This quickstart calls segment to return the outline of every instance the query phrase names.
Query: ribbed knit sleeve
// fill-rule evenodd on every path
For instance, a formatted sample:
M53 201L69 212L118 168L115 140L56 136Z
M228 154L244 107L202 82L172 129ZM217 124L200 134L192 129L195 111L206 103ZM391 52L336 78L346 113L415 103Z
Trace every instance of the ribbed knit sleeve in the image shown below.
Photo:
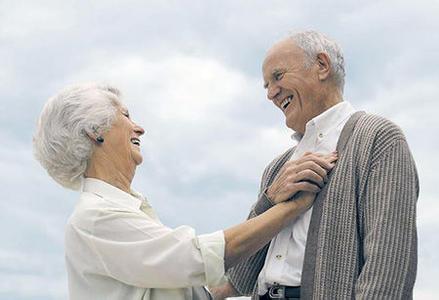
M355 299L411 299L413 287L416 275L417 255L416 212L416 205L419 189L416 168L408 146L402 134L396 127L385 134L380 134L381 141L376 141L375 154L372 158L370 172L365 186L363 200L361 204L360 215L363 224L360 228L360 235L363 239L362 249L364 262L355 286Z
M241 295L252 295L258 276L264 264L265 258L269 247L269 243L253 255L247 259L236 265L228 271L227 277L232 285L238 292ZM253 218L262 213L266 210L273 206L263 190L258 197L258 201L254 205L249 214L248 219ZM263 177L266 177L267 170L266 170ZM265 185L261 184L261 189L263 189ZM269 169L270 166L266 168Z
M254 290L258 276L264 264L266 255L270 244L267 244L253 255L247 259L236 265L228 271L227 276L233 287L238 291L240 295L251 295ZM265 192L267 188L273 181L280 169L291 156L295 148L293 147L274 159L264 170L261 181L259 194L257 202L253 206L247 218L249 219L253 218L271 208L273 204L267 196Z

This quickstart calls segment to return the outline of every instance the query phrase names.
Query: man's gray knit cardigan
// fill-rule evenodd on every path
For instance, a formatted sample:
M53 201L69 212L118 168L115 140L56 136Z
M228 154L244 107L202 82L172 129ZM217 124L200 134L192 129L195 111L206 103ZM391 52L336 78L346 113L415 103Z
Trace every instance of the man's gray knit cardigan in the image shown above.
M415 164L402 131L391 122L383 118L357 111L349 120L343 129L337 145L339 156L336 166L332 171L328 182L319 194L314 203L307 239L301 285L301 299L411 299L416 276L417 258L416 204L419 191L418 178ZM257 277L263 266L269 244L253 256L233 268L229 273L230 283L243 295L253 294L256 299ZM250 212L249 218L261 214L273 205L263 192L271 184L280 168L292 155L294 148L274 160L265 170L262 179L259 199Z

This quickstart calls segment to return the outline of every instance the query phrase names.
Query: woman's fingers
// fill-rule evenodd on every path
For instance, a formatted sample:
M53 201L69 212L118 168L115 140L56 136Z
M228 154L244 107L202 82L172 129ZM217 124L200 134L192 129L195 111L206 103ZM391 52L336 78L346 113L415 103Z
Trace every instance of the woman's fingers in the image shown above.
M307 192L316 193L320 192L321 188L315 184L310 182L304 181L300 182L298 182L294 184L294 186L293 190L295 190L294 194L298 192L299 191L303 191Z
M277 178L279 178L283 177L285 173L293 168L294 166L293 162L289 161L290 162L286 162L281 168L278 173Z
M305 152L305 154L300 158L296 160L288 161L282 168L279 173L281 177L287 172L291 173L296 172L305 168L301 165L308 162L313 162L323 168L329 171L335 166L334 162L338 159L337 153L333 152L328 154ZM311 166L309 163L305 166Z
M315 162L311 161L307 161L301 164L296 167L296 172L299 173L305 170L311 170L316 173L326 181L327 177L327 170L323 168L318 164Z
M313 155L320 157L323 157L327 155L328 154L325 154L317 152L306 152L302 155L304 156L308 156Z
M327 154L322 156L322 158L330 162L330 163L335 162L338 158L338 153L336 152L332 152L334 153Z
M324 186L325 181L325 177L320 175L312 170L308 169L306 169L297 173L295 180L296 182L303 181L309 181L319 186L320 188Z
M298 165L308 161L312 161L318 164L323 168L324 168L329 171L330 170L334 167L334 163L337 159L337 155L332 153L326 156L324 155L317 155L313 153L312 154L308 154L303 156L294 162Z

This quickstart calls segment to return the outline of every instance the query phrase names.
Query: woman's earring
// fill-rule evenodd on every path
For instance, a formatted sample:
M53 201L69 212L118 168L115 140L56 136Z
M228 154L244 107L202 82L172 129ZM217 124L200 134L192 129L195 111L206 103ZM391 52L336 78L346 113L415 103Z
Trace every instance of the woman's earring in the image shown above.
M101 136L97 136L96 140L98 144L102 144L104 142L104 138ZM93 126L92 128L94 133L97 135L98 135L98 128L97 126Z

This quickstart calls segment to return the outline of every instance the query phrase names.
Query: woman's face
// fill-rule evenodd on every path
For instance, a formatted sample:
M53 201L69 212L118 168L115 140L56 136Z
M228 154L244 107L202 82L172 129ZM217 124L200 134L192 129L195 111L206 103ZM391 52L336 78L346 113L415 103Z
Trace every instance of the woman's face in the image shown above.
M116 106L116 117L110 130L103 135L104 139L104 143L101 144L101 148L111 161L121 168L134 167L142 163L143 160L140 149L140 136L144 134L144 129L131 120L127 108L122 104Z

